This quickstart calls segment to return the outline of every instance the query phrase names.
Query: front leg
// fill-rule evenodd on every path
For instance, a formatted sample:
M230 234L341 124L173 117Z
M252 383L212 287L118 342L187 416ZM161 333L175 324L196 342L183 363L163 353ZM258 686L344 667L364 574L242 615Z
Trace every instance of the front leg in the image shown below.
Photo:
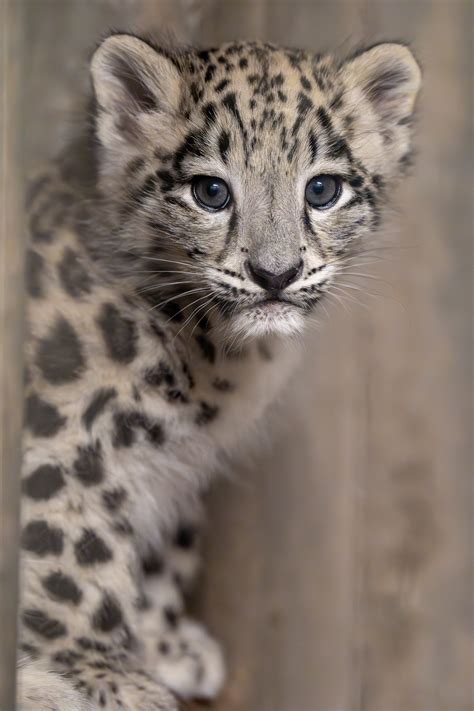
M185 614L186 594L190 591L200 565L198 529L193 525L183 525L161 550L144 561L144 593L140 616L140 638L145 647L147 668L158 676L165 686L182 698L208 700L215 698L221 689L225 679L225 668L221 647L208 633L202 625Z

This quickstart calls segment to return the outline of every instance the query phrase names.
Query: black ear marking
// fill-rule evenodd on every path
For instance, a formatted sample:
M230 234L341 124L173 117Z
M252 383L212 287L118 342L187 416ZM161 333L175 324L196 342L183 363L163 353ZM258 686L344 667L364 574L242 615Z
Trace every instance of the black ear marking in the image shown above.
M158 109L157 101L150 88L146 83L135 60L117 55L111 58L111 64L110 69L112 73L124 86L130 96L143 111L150 111Z
M349 89L357 87L362 91L372 104L377 112L384 120L396 122L403 117L410 116L413 110L415 100L420 87L421 79L421 70L413 54L405 45L394 43L382 43L356 53L346 64L346 75L348 79Z
M90 67L96 108L97 112L96 125L97 134L102 143L110 147L121 147L117 142L118 135L132 143L140 143L147 135L144 123L144 115L152 113L163 119L166 115L176 117L179 113L183 87L181 72L175 59L159 48L133 35L121 34L114 34L105 39L92 56Z

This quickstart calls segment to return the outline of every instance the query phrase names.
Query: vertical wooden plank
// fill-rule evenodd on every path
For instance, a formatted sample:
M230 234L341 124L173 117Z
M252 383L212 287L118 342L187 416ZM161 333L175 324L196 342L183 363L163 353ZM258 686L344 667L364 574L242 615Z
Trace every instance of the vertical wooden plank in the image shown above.
M18 587L18 530L19 474L21 449L22 391L23 384L22 363L23 309L23 222L21 133L22 115L20 96L23 78L22 4L13 0L4 0L0 5L0 85L1 89L0 126L0 307L0 591L0 709L13 710L15 706L16 630L16 610Z
M373 2L369 20L375 35L389 28L392 35L412 41L424 66L424 85L418 134L419 154L415 173L401 192L402 211L396 216L400 258L386 264L381 274L392 281L404 310L389 302L375 302L361 349L367 369L368 466L360 486L364 492L357 521L361 533L357 559L361 572L356 630L361 652L359 703L362 710L465 711L474 707L471 667L473 658L472 517L472 273L472 124L469 107L472 54L472 3L459 0L449 3L438 0L431 2Z

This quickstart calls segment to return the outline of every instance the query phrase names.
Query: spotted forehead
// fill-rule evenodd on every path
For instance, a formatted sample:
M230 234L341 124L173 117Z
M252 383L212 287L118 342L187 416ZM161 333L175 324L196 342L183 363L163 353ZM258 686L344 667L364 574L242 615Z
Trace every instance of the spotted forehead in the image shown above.
M222 45L218 48L199 51L188 56L187 70L190 95L195 109L199 108L208 127L212 126L217 117L227 116L229 125L240 135L247 163L250 156L264 147L278 149L272 160L279 163L282 155L292 162L301 144L300 128L309 112L314 110L319 113L319 123L327 126L329 122L325 107L338 102L338 88L335 79L338 70L330 58L298 50L284 49L268 44L235 42ZM230 135L224 131L219 138L219 148L222 158L226 160L229 147ZM311 131L304 137L305 145L314 160L317 140ZM268 140L263 139L270 134L274 134L277 142L271 146Z

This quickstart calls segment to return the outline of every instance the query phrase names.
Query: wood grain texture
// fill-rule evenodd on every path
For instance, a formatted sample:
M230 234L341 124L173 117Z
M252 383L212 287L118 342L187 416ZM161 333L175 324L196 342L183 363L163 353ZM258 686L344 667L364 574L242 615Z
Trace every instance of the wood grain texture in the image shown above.
M336 304L307 347L304 364L281 401L278 434L259 456L237 467L211 494L205 573L196 606L225 643L231 671L229 684L215 711L473 711L472 677L473 601L472 568L472 343L472 129L469 98L472 67L472 2L468 0L207 0L132 2L32 0L28 14L28 95L35 108L25 140L31 164L36 164L56 150L62 139L61 126L72 120L86 51L108 26L165 26L183 40L213 43L237 37L260 38L319 50L396 37L411 41L424 66L425 80L418 133L419 156L415 172L397 194L398 208L372 246L375 263L362 268L383 281L361 280L365 291L381 293L378 297L348 291L347 312Z
M0 263L0 709L6 711L14 708L15 689L16 605L18 591L17 564L19 476L21 449L21 408L23 383L22 362L23 340L23 251L21 122L22 113L21 90L23 75L23 21L21 4L8 0L0 2Z

